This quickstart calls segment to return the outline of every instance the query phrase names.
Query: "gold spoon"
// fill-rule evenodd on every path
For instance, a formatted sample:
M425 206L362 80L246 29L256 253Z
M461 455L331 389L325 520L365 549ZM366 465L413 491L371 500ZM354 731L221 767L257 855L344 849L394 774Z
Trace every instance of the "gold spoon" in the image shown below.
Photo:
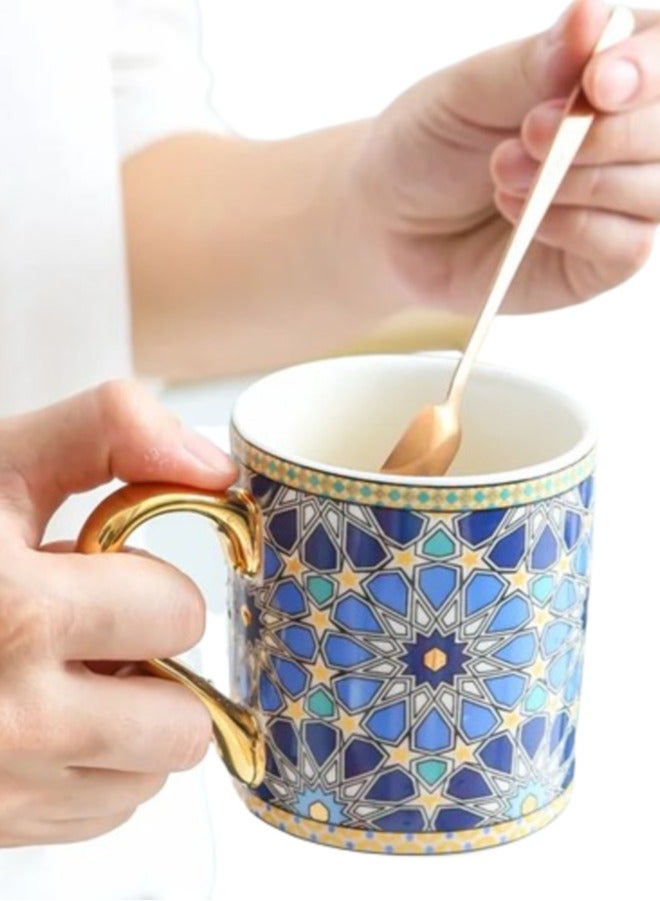
M561 121L547 155L531 188L519 221L512 233L494 278L486 301L455 371L444 402L437 405L427 405L414 417L382 467L384 473L407 475L442 475L446 473L459 448L461 439L460 410L465 386L472 367L490 326L516 274L522 260L564 177L587 134L596 114L578 83L567 101ZM634 31L634 16L628 8L618 5L614 9L591 55L602 51L629 37Z

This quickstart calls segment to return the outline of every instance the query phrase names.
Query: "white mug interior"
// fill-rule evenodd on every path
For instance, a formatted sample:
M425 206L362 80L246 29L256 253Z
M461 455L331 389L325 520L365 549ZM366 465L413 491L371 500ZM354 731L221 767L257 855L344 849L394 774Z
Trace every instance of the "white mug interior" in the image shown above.
M272 455L301 466L352 477L386 482L465 485L494 483L536 478L577 462L593 448L595 440L588 416L577 401L554 386L502 368L478 363L470 377L463 402L463 432L460 450L449 472L444 477L406 477L382 475L378 470L413 415L424 405L443 401L456 361L456 354L420 354L416 355L377 355L332 358L293 366L268 375L248 388L237 401L232 418L235 428L248 443Z

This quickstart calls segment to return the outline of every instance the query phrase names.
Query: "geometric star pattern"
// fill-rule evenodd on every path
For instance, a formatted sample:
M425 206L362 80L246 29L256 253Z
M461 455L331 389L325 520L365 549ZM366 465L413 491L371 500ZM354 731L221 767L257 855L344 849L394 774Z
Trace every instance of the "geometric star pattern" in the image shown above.
M251 582L232 576L232 648L235 698L258 713L267 741L266 778L253 794L271 810L326 826L378 834L472 834L528 816L557 801L573 779L575 729L587 604L591 529L592 476L560 495L514 507L445 513L374 507L308 494L273 481L260 473L244 480L264 513L263 573Z

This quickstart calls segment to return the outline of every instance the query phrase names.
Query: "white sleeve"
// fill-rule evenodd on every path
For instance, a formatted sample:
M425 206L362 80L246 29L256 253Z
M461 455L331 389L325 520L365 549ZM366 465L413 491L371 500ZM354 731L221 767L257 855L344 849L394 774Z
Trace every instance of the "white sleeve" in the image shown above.
M112 51L112 66L119 153L124 157L157 140L172 134L195 130L226 132L227 128L211 106L212 74L202 57L200 12L196 0L114 0L115 14L115 33Z

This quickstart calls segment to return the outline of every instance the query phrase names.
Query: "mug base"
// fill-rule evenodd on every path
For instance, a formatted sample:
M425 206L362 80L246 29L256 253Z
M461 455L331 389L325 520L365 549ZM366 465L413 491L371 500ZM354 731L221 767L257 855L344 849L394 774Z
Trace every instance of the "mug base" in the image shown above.
M306 840L343 849L377 853L408 855L442 854L476 850L510 842L531 834L554 820L565 807L572 791L570 787L544 807L518 818L494 825L452 832L421 832L415 833L389 832L378 830L368 831L329 824L293 814L260 799L248 791L243 789L241 793L250 811L266 823L284 832Z

